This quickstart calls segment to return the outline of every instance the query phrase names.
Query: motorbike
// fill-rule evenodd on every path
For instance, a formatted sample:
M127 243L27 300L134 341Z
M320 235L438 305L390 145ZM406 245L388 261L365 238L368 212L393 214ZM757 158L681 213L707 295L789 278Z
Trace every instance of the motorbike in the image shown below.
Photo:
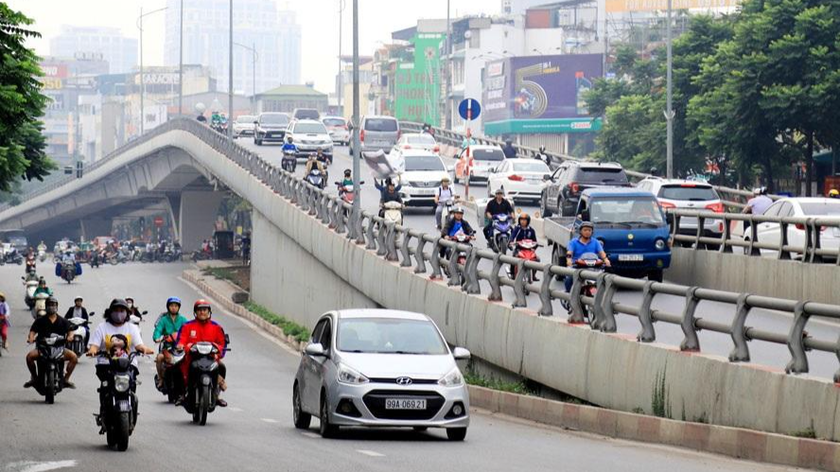
M68 348L80 357L83 355L87 348L85 340L88 339L89 321L81 317L73 317L68 320L74 328L73 334L73 338L69 343ZM95 312L90 312L88 316L90 318L94 316Z
M20 278L24 281L25 289L25 302L27 306L30 310L34 307L35 303L35 299L34 294L38 286L38 280L37 276L27 278L23 277Z
M174 336L168 336L160 343L158 353L168 352L170 356L164 363L164 372L162 382L159 382L159 378L157 374L155 376L155 383L157 390L167 397L169 403L174 403L183 391L183 378L180 368L180 364L183 360L185 356L185 351L175 349L175 341Z
M348 204L352 204L355 199L356 190L353 185L344 185L340 182L335 182L338 188L338 194L341 199ZM364 184L363 180L360 184Z
M112 265L116 265L118 264L127 262L127 258L125 254L120 251L116 251L116 252L109 254L107 258L107 262Z
M539 258L536 251L540 246L535 240L525 239L516 242L514 245L514 250L513 257L523 259L526 261L539 262ZM535 270L530 269L526 269L526 273L524 274L526 283L529 284L537 279ZM515 278L517 274L517 265L512 265L510 269L510 277Z
M202 425L206 425L207 415L215 410L218 397L218 365L217 358L220 354L219 348L215 344L208 342L198 342L190 347L191 362L189 368L186 389L186 398L183 404L187 412L192 413L192 422ZM228 338L226 334L226 343Z
M75 264L71 263L61 263L61 278L69 284L75 279L76 275L76 269Z
M200 261L203 260L208 260L212 259L212 253L208 251L200 250L202 251L193 251L192 256L193 263L194 262Z
M402 203L395 201L390 201L380 205L382 206L383 212L383 217L386 223L394 223L398 225L403 225L403 211L404 207Z
M46 260L47 256L46 250L44 249L38 249L38 256L37 254L38 259L40 262L44 262Z
M36 260L37 259L34 258L30 259L26 259L26 264L25 271L27 274L36 272Z
M505 214L493 215L492 222L492 236L490 240L490 248L495 252L503 254L506 254L508 248L512 230L510 216Z
M451 198L450 198L443 202L443 206L441 214L441 224L442 226L437 229L440 229L448 222L451 211L461 198L457 195Z
M281 164L281 168L287 171L287 172L294 173L296 168L297 163L297 159L294 151L290 150L285 150L282 157Z
M98 268L101 265L102 261L102 257L98 251L93 251L91 254L89 261L90 266L94 268Z
M326 184L326 173L315 167L314 166L306 177L306 182L313 186L321 189L325 188Z
M38 393L44 396L46 404L53 404L55 396L62 390L64 377L64 363L65 337L57 334L53 334L47 337L39 337L36 341L36 348L39 354L36 364L36 380L33 386Z
M40 293L34 296L34 302L31 308L31 314L33 319L37 318L38 316L42 316L46 314L46 300L50 296L44 293Z
M142 311L139 316L133 314L129 316L129 321L134 324L138 327L138 331L141 331L140 323L142 322L142 316L148 315L148 311Z
M452 236L452 240L457 243L463 245L471 246L473 237L460 230ZM458 250L456 255L458 264L462 266L466 264L467 254L466 250ZM443 264L442 268L447 277L451 277L448 264ZM452 249L447 248L445 257L448 261L453 256ZM462 285L466 284L466 280L462 278Z
M5 263L21 265L23 264L24 260L23 256L16 250L13 249L5 255Z
M576 269L585 269L595 271L604 271L603 261L599 258L597 254L591 253L584 253L577 261L573 261ZM580 289L581 291L580 296L585 297L594 298L597 292L597 286L595 280L584 279ZM589 307L582 303L581 304L583 312L582 314L594 328L594 317L590 311ZM571 304L563 300L562 304L567 311L571 312Z
M136 394L136 377L135 370L132 363L136 354L132 353L124 356L110 356L102 355L97 358L97 375L101 382L98 391L100 395L100 414L95 415L96 423L100 428L99 434L105 434L108 446L113 449L119 451L127 450L130 436L133 432L137 421L138 411L138 400Z

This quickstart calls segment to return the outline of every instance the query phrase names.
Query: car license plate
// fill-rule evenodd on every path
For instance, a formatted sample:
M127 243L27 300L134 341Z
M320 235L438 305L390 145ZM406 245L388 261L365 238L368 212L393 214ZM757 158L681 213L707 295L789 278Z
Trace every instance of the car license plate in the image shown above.
M640 254L619 254L618 256L618 260L621 261L642 261L644 260L644 256Z
M386 142L384 141L374 141L373 140L372 145L377 146L386 146L390 145Z
M436 189L424 189L420 188L422 189L416 189L412 192L420 195L432 195L434 194Z
M426 410L426 399L386 399L385 404L386 410Z

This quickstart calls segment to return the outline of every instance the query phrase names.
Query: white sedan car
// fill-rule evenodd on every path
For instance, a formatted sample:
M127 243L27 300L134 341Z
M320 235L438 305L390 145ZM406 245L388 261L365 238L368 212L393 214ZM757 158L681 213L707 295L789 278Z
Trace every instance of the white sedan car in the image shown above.
M442 179L449 177L448 170L440 157L432 151L409 149L392 152L391 156L398 162L402 163L402 171L399 175L401 186L400 193L406 206L435 206L434 199L437 189L441 184Z
M435 153L440 153L440 148L433 136L427 133L404 133L394 147L401 150L412 149L421 149L431 151Z
M802 198L783 198L776 201L765 211L763 215L777 217L810 217L840 220L840 200L816 197L806 197ZM757 242L779 245L781 234L780 224L772 222L765 222L757 224ZM831 226L823 226L820 235L820 248L836 251L840 248L840 228ZM788 225L787 230L788 245L795 247L804 247L806 234L804 225ZM739 222L733 232L733 237L741 236L747 242L750 237L750 231ZM777 251L765 249L761 249L762 255L776 255ZM792 254L792 257L801 257L802 253Z
M515 201L527 200L536 201L540 200L543 187L545 185L543 177L547 174L551 174L551 170L543 161L536 159L508 159L501 162L489 175L487 190L488 196L492 196L498 188L504 190L507 196Z

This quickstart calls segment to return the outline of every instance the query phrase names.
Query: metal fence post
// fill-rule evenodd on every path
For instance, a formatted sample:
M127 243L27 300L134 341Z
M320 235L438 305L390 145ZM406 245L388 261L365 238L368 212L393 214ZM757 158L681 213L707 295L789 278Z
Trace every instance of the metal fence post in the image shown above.
M760 256L760 250L756 247L754 245L757 240L758 236L757 228L757 224L754 220L754 218L751 214L749 217L750 227L750 239L748 249L750 256Z
M346 229L345 218L345 213L344 208L340 200L335 200L333 207L333 223L336 233L341 234L345 233Z
M821 248L821 228L817 224L816 219L810 219L808 224L812 227L813 240L813 244L811 245L810 262L813 263L823 263L823 258L818 252Z
M596 278L596 291L591 312L591 316L594 316L593 328L600 331L601 327L604 323L604 316L603 301L605 293L607 273L602 271Z
M442 238L436 237L433 244L432 251L430 255L429 261L432 269L432 274L430 275L430 279L440 279L442 276L440 264L440 255L439 255L441 247L440 244Z
M570 308L571 308L568 319L568 322L572 324L582 324L586 322L583 315L583 304L581 298L581 289L583 281L582 276L582 270L576 269L572 276L573 283L570 292Z
M480 294L480 285L478 277L477 268L480 259L478 256L478 248L471 245L465 263L464 274L466 278L466 283L463 289L469 294Z
M805 310L806 301L799 301L794 308L794 321L789 334L787 344L792 357L791 361L786 365L785 372L794 374L807 373L809 368L804 341L807 335L805 329L807 323L810 316Z
M701 241L700 243L700 238L702 234L705 227L705 219L702 215L698 215L697 220L697 227L695 233L695 240L694 249L696 250L700 249ZM703 246L705 250L705 245L703 245Z
M495 253L493 260L493 266L490 275L489 280L491 288L491 292L488 297L488 301L501 301L503 298L501 292L501 288L499 272L502 266L501 257L501 253Z
M447 285L452 286L456 286L461 284L461 275L458 268L457 260L458 258L457 254L458 250L456 245L453 249L452 247L448 262L449 281L448 279Z
M409 247L411 236L408 230L404 230L402 234L402 240L400 246L401 260L400 267L411 267L411 257Z
M375 218L369 216L368 220L367 233L367 240L366 249L373 250L377 250L377 243L376 234L374 230L376 225Z
M425 259L424 252L424 248L426 241L424 237L425 235L421 234L417 239L417 245L415 251L415 255L416 265L414 273L419 274L426 273Z
M376 239L378 248L376 254L379 256L383 256L387 254L386 241L386 232L387 232L384 220L382 220L377 227Z
M700 352L700 345L697 333L695 315L697 307L700 301L696 294L698 287L692 286L687 289L685 299L685 304L682 318L681 327L685 337L679 346L682 351Z
M790 253L787 247L789 243L787 231L789 224L783 221L779 221L780 237L780 241L778 253L778 260L790 260L791 258Z
M527 306L527 294L525 286L525 278L524 259L519 259L516 264L516 276L514 280L514 287L515 299L511 306L514 308Z
M602 317L602 322L600 328L601 331L607 333L613 333L617 331L617 326L615 318L615 311L613 305L614 296L618 288L614 280L616 276L613 274L606 274L605 281L605 292L601 301ZM601 290L600 287L598 290L600 295Z
M538 316L553 316L553 308L551 294L551 283L554 277L551 272L552 264L546 264L543 269L539 295L541 305L538 311Z
M745 324L748 315L751 308L748 303L749 294L743 293L738 296L736 304L735 316L731 325L731 336L735 345L729 356L730 362L750 362L750 357L748 343L749 339L746 334L747 329Z
M397 232L395 223L390 223L385 225L385 231L386 235L385 242L386 253L385 256L386 260L391 261L396 261L399 259L397 253L396 242Z
M355 241L357 245L362 245L366 244L366 241L364 233L363 220L365 216L365 212L359 207L357 211L358 212L358 216L354 223L354 227L356 235Z
M639 319L642 325L641 330L637 336L637 340L644 343L650 343L655 341L656 337L653 322L651 307L655 292L653 292L652 287L655 282L649 281L645 283L643 290L643 300L639 310Z

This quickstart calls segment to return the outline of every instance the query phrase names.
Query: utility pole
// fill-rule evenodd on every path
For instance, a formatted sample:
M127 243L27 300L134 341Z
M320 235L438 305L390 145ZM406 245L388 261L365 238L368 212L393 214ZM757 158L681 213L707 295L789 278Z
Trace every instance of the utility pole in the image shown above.
M239 46L247 50L251 51L252 55L252 87L253 91L251 99L252 113L256 113L256 103L255 99L256 91L256 64L258 60L258 54L255 47L255 43L250 47L240 43L232 43L236 46Z
M361 197L362 193L358 190L360 187L360 169L361 147L359 132L360 123L359 114L359 94L360 90L359 83L359 45L358 22L358 0L353 0L353 113L352 117L353 129L353 173L354 189L356 189L356 195L353 202L354 207L353 211L357 213L361 210Z
M183 115L183 45L184 5L183 0L180 0L179 27L179 88L178 111L178 115L179 117Z
M233 118L233 49L234 45L233 40L233 0L229 0L229 83L228 124L227 131L228 137L232 142L233 136L233 128L232 124Z
M339 24L338 59L338 82L337 105L341 113L341 116L345 116L342 106L343 82L342 57L343 21L343 11L345 7L345 0L339 0Z
M449 96L451 91L451 38L450 7L450 0L447 0L447 10L445 51L446 55L446 92L444 97L445 103L444 109L446 114L444 122L446 129L452 129L451 105Z
M666 27L667 45L667 108L665 113L667 130L666 155L666 175L668 179L674 178L673 145L673 127L674 113L672 105L672 9L672 0L668 0L667 7L667 23Z
M143 134L145 130L145 117L144 100L145 96L143 56L143 19L144 17L167 9L169 7L165 7L145 13L144 14L141 6L140 15L137 19L136 24L140 32L140 133Z

